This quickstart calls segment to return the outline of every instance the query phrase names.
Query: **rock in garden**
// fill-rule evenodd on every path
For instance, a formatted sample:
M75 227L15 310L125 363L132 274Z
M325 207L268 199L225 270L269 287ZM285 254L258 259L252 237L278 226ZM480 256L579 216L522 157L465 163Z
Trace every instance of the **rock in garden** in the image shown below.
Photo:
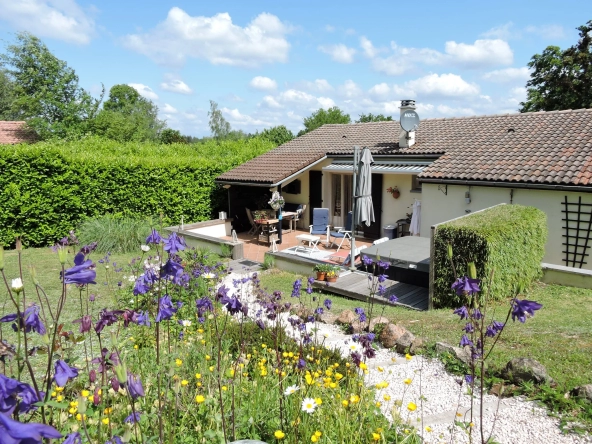
M547 382L552 382L552 378L549 376L545 367L537 361L531 358L513 358L506 366L502 373L504 378L518 385L527 382L533 382L536 384L541 384Z
M409 351L410 354L413 355L417 354L424 346L424 341L422 338L416 337L411 344Z
M367 329L369 323L365 322L361 322L358 320L356 320L351 323L350 330L351 334L359 334L363 332Z
M326 313L326 312L321 314L317 317L320 322L331 325L335 324L336 320L337 320L337 316L331 313Z
M442 342L437 342L435 348L438 354L448 353L453 356L460 361L468 365L470 365L471 360L471 356L470 349L466 348L465 349L458 347Z
M301 304L296 304L292 306L292 312L296 315L302 319L307 319L309 316L313 315L313 311L305 305Z
M387 324L390 322L389 319L383 316L379 316L371 319L369 325L369 329L372 333L373 332L377 325L383 324Z
M401 326L390 323L384 327L379 336L379 340L383 347L391 349L397 345L397 340L402 337L406 334L411 334L408 330ZM412 342L412 338L409 342L409 346Z
M589 402L592 402L592 384L587 384L582 386L576 387L572 390L572 394L577 397L579 397L585 399Z
M397 339L395 346L396 351L401 354L405 354L410 351L413 342L416 338L411 332L407 331Z
M349 310L344 310L339 316L336 321L337 324L350 324L357 320L358 318L353 311Z

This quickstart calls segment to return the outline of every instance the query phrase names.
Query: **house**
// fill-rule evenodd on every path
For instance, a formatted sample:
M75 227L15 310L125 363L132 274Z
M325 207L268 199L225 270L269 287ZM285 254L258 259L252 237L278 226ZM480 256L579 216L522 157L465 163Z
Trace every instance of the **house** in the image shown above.
M26 122L22 121L0 121L0 145L5 144L32 143L36 142L38 139L37 134L32 130L26 126Z
M385 226L405 219L416 199L421 201L421 236L429 238L432 225L501 203L529 205L539 208L547 214L549 235L544 262L592 270L592 109L576 110L422 120L416 130L406 133L396 121L340 125L326 125L276 148L219 176L216 181L228 188L231 216L245 221L244 207L254 208L259 203L264 203L271 190L280 190L287 202L307 204L306 224L315 207L329 207L333 225L340 226L351 207L353 146L370 147L374 159L372 192L376 222L363 230L366 237L377 238L383 235ZM404 101L401 112L414 109L415 101ZM396 199L385 190L397 186L401 196Z

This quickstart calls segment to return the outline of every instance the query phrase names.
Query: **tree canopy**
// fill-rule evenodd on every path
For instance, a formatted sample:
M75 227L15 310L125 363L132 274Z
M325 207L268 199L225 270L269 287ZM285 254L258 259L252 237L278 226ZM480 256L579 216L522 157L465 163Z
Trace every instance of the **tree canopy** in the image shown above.
M587 24L578 27L580 37L578 43L563 51L558 46L548 46L542 53L534 55L528 65L533 71L526 85L527 89L527 100L521 103L521 112L548 111L570 109L592 108L592 19Z
M208 112L209 120L209 126L211 131L212 137L218 140L222 140L227 138L231 132L231 128L229 123L223 116L221 110L219 110L217 102L210 100L210 111Z
M393 121L392 116L385 116L382 114L373 115L372 113L367 113L369 114L360 114L359 119L355 121L358 123L378 122L383 121Z
M271 128L265 129L261 132L260 137L273 142L277 146L281 145L293 139L294 135L290 130L283 125L279 125Z
M43 138L58 137L65 137L86 132L88 121L94 117L101 101L95 99L78 84L78 77L73 69L68 67L67 63L55 57L41 40L31 34L23 32L16 35L16 43L6 46L6 54L0 54L0 61L9 77L13 87L13 95L11 103L11 114L21 119L26 119L31 127Z
M14 99L14 85L8 74L4 71L0 69L0 120L13 120L17 117L12 109L12 103Z
M326 110L322 108L314 112L308 117L304 118L303 124L305 128L298 133L298 136L305 134L326 124L348 124L352 122L349 114L345 114L342 110L335 106Z

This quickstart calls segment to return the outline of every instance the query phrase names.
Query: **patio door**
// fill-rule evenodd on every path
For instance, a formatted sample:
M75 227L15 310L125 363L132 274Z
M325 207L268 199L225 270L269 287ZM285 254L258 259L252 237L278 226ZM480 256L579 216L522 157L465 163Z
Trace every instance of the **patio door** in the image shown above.
M375 221L368 227L364 224L362 225L364 234L364 237L372 239L377 239L381 237L381 227L382 205L383 174L372 174L372 189L371 193L373 204Z
M322 189L322 177L323 175L322 171L309 170L309 207L308 211L309 217L309 222L312 226L313 222L313 208L323 208Z
M337 174L333 173L331 177L331 207L332 225L344 227L348 212L352 210L353 188L353 175Z

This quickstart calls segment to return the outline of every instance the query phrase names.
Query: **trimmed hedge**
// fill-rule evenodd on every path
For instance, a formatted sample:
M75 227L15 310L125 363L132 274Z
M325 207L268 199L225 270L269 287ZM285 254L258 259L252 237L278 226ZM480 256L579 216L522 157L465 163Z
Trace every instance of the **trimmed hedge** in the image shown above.
M459 276L467 275L467 262L474 261L476 265L478 278L482 280L482 287L486 292L492 270L494 270L494 276L489 293L491 300L504 300L527 288L541 273L541 262L544 256L547 237L546 214L539 209L517 205L500 205L438 226L434 236L435 248L432 266L434 267L434 288L433 301L435 307L459 307L465 302L450 289L455 278L447 254L447 246L451 243L453 250L453 260Z
M179 223L182 215L185 222L195 222L209 219L220 209L227 208L226 193L214 184L214 179L220 174L274 147L273 143L257 138L238 141L207 142L193 145L179 144L163 145L147 143L120 143L105 139L91 137L77 142L43 142L32 145L0 146L0 244L14 245L15 237L20 235L25 246L45 246L53 244L86 219L104 215L159 218L162 213L164 225Z

